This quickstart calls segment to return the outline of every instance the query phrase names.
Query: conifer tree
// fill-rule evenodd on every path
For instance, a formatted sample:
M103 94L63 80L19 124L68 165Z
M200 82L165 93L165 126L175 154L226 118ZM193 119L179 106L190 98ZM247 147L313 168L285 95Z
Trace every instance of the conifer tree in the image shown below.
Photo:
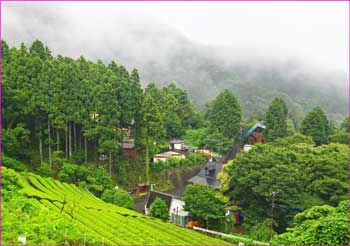
M328 138L330 134L330 128L328 120L322 109L318 106L314 108L306 115L306 116L304 120L302 121L300 130L302 134L309 136L311 136L313 140L317 146L328 143Z
M287 135L287 130L288 126L287 121L288 113L288 109L284 101L280 98L275 98L270 105L265 115L265 120L264 122L266 126L265 132L265 136L266 136L268 141L273 141L278 138L283 137Z
M223 90L212 103L209 120L210 124L210 130L212 134L211 138L213 143L216 145L221 146L219 151L223 154L226 154L228 150L232 147L234 143L238 141L240 130L240 124L242 116L241 108L239 103L237 99L233 93L227 90Z

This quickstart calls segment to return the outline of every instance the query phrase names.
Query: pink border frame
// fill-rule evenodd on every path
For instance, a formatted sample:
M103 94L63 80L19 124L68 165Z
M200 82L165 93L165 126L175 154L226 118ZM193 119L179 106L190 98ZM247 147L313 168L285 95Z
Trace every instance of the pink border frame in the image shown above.
M200 2L204 2L208 1L215 2L276 2L348 2L348 16L349 28L350 26L350 0L267 0L269 1L263 0L213 0L99 0L101 1L95 0L0 0L0 41L2 41L2 2L116 2L123 1L127 2L129 1L152 2L183 1ZM0 106L1 110L0 119L0 179L0 205L2 204L2 168L1 170L2 162L2 43L0 43L0 100ZM348 114L350 117L350 32L348 29L349 33L349 40L348 69ZM350 198L350 134L348 137L348 198ZM0 206L0 245L2 241L2 210ZM349 205L348 220L348 233L350 238L350 207ZM348 244L350 246L350 240ZM350 121L349 126L350 128Z

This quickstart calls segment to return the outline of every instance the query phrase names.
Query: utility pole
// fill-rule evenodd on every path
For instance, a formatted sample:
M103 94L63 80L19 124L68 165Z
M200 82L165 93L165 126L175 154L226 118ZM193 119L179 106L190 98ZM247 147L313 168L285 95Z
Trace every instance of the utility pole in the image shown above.
M274 214L275 200L275 196L280 192L276 192L274 191L270 193L271 197L272 197L271 202L271 219L270 230L270 234L269 241L271 241L273 234L273 228Z

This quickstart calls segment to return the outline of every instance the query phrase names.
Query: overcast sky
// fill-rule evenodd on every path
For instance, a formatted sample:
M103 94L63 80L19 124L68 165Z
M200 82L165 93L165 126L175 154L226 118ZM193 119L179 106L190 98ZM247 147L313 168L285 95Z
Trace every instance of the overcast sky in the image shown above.
M155 56L161 59L162 55L167 53L179 42L190 43L199 47L208 46L218 47L223 54L230 50L228 58L236 54L249 60L253 57L261 57L283 61L293 59L313 68L338 72L347 74L349 69L348 61L349 53L349 19L348 14L349 8L347 2L97 2L71 2L51 3L33 2L29 3L5 2L2 11L2 36L10 45L17 45L21 42L27 43L37 38L45 42L53 52L73 56L84 55L91 58L110 59L112 54L116 56L121 53L127 62L126 56L134 57L130 62L137 57L147 60L147 57Z

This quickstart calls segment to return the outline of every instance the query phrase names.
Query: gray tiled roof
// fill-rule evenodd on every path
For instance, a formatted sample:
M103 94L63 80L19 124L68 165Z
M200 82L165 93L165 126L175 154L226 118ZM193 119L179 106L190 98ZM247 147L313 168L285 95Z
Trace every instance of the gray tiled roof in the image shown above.
M221 184L221 181L217 179L217 176L218 174L222 169L223 164L222 163L214 162L208 162L200 171L197 175L189 179L187 182L197 184L201 184L213 187L219 189ZM215 169L215 171L213 175L211 176L207 176L206 173L206 167L209 171L211 169Z
M158 197L165 201L166 205L167 205L168 209L169 210L173 196L170 194L165 193L156 191L150 191L150 192L147 199L146 203L146 207L149 208L156 198Z

